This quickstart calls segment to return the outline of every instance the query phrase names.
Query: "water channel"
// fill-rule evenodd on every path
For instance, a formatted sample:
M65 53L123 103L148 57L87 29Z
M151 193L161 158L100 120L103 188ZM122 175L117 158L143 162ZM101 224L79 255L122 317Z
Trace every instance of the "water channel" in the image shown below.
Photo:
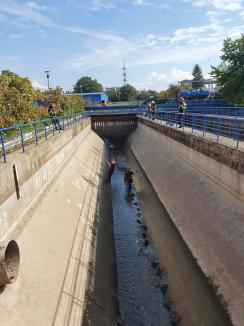
M129 192L124 184L123 175L127 168L127 163L122 151L116 150L112 154L116 159L117 164L111 182L112 192L114 235L117 267L118 287L118 295L122 324L128 326L162 326L177 325L178 318L171 306L170 301L167 295L167 285L164 280L164 274L160 267L157 256L154 251L150 237L147 231L147 227L140 208L140 204L134 186Z

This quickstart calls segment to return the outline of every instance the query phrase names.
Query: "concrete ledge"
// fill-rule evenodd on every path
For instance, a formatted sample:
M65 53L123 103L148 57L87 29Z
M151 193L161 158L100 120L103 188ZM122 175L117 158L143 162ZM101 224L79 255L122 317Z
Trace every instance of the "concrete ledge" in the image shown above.
M185 160L194 165L222 184L227 187L232 191L244 198L244 152L238 150L215 142L186 133L180 130L162 125L144 118L139 118L140 124L149 127L156 132L155 135L161 134L167 137L160 137L160 141L169 149Z
M140 163L164 206L202 270L215 288L223 304L230 314L234 325L242 326L244 319L244 265L243 261L244 253L243 237L244 233L244 202L235 195L227 190L221 183L216 183L213 178L204 173L191 162L195 154L205 156L205 163L210 162L220 163L172 139L144 124L139 123L138 129L130 137L128 142L136 158Z

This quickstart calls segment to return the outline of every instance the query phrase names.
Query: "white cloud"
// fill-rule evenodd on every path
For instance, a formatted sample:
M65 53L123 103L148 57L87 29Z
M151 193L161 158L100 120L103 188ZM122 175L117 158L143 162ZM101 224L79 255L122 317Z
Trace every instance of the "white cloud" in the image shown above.
M192 77L191 73L187 71L174 67L172 67L170 71L167 74L159 72L154 71L150 73L148 77L145 78L145 80L139 83L139 88L146 89L150 89L150 88L158 90L162 90L165 86L172 83L176 83L179 81L186 79L191 79Z
M57 11L57 9L53 7L49 6L46 6L40 5L34 2L30 1L29 1L25 3L24 6L31 9L39 11Z
M148 6L155 9L172 9L172 6L168 3L170 2L159 0L132 0L131 4L138 6Z
M191 2L193 6L199 7L210 6L214 7L216 9L226 11L237 11L242 9L243 7L243 0L181 0L184 2Z
M42 90L46 90L48 88L46 86L42 84L37 81L32 81L32 84L33 88Z

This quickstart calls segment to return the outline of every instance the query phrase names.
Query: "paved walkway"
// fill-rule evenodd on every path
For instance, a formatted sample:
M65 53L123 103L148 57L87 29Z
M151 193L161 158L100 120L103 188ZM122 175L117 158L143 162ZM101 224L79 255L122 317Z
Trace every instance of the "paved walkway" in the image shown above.
M192 128L188 127L184 127L180 129L176 126L179 126L175 124L172 125L166 124L166 121L159 119L154 120L154 121L160 124L166 125L167 127L181 130L187 133L194 134L192 135L207 139L212 141L217 142L217 135L213 133L207 132L205 132L204 135L202 130L198 130L196 129L192 130ZM233 148L237 148L237 141L231 138L220 136L218 142L225 145ZM244 151L244 142L242 141L240 141L238 145L238 149L242 151Z

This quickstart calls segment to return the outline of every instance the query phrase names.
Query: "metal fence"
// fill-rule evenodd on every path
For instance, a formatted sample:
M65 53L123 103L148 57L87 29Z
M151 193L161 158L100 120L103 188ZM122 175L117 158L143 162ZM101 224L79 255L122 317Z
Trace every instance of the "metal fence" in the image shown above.
M16 150L21 148L24 153L26 145L33 143L38 144L41 138L47 140L52 136L58 133L60 133L65 129L70 128L74 124L89 116L89 112L83 112L81 113L77 113L69 116L65 116L55 117L39 121L36 121L24 124L20 124L5 128L0 129L0 159L1 157L6 164L7 159L7 155Z
M234 117L228 116L199 114L195 113L182 113L176 112L165 111L161 112L156 112L154 115L146 113L146 116L157 121L163 120L167 126L174 126L181 129L192 133L196 132L203 137L206 137L207 133L212 136L211 139L217 142L221 141L221 137L226 137L232 139L235 143L235 147L239 148L240 141L244 141L244 118L236 116Z
M231 107L233 106L226 107L214 106L192 105L191 106L189 102L188 105L187 111L193 113L222 115L233 116L237 116L244 117L244 107ZM146 106L145 104L141 105L136 104L138 105L131 105L127 106L123 105L112 106L108 106L105 108L101 106L86 107L86 111L91 112L114 112L112 113L128 110L128 111L133 110L137 111L137 110L141 111L146 110ZM173 112L177 112L178 110L177 105L178 107L178 103L176 103L172 105L171 106L167 104L157 104L158 112L170 111Z
M239 144L244 141L244 117L211 114L191 113L190 111L180 115L177 110L158 109L155 114L150 116L145 109L145 107L137 107L139 106L131 108L119 108L114 109L108 108L101 110L92 110L67 116L55 117L48 119L33 122L25 124L20 124L6 128L0 129L0 157L5 163L7 160L7 155L17 149L21 149L24 153L26 145L33 143L38 144L41 138L47 140L52 136L58 133L61 133L64 129L69 128L75 123L80 121L85 118L94 115L117 115L126 114L141 115L161 121L170 126L180 127L184 130L193 133L197 131L202 137L206 137L206 133L212 135L211 139L217 142L221 141L221 137L226 137L233 140L236 148L239 148Z

